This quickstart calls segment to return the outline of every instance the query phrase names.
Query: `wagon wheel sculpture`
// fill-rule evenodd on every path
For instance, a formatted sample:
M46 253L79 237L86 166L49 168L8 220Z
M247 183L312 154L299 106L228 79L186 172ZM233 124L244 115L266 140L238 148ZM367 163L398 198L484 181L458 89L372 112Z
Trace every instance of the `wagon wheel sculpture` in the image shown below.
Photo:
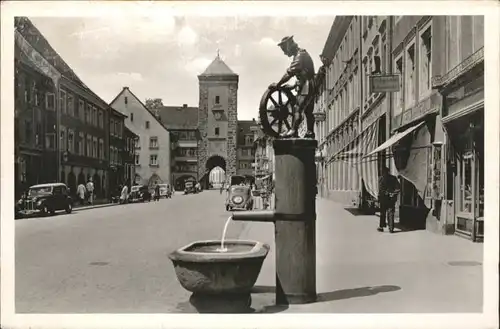
M269 88L264 94L261 99L259 109L259 117L264 133L272 137L276 138L286 131L291 129L293 120L293 113L296 102L296 96L292 91L294 86L281 86L274 88Z

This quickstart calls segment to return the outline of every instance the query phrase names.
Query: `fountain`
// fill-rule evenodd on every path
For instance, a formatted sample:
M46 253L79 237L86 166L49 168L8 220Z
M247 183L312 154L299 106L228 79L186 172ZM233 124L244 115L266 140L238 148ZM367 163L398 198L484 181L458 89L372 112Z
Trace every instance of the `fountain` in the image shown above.
M256 281L265 258L270 248L267 244L249 240L226 240L227 228L232 219L232 215L227 220L224 226L221 240L196 241L181 248L168 255L173 264L178 280L185 289L196 294L249 294Z

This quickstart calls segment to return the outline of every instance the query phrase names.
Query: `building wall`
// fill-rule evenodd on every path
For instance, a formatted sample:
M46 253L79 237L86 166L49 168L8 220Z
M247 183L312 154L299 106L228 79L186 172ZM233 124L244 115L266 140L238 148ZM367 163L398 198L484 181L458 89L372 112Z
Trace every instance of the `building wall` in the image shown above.
M157 180L164 183L170 183L171 177L171 153L170 134L131 92L128 88L124 88L123 92L117 97L111 105L114 109L126 115L125 126L138 136L139 140L136 150L136 174L139 178L134 183L143 184L153 183ZM157 139L157 146L149 145L152 137ZM156 156L156 164L150 156ZM149 122L149 128L146 126Z
M212 156L219 155L225 159L226 165L226 175L235 175L237 171L237 149L236 145L237 133L237 101L238 77L203 77L199 76L199 103L198 128L200 132L201 139L198 145L198 174L200 178L204 176L206 170L211 168L206 168L206 162ZM222 110L223 114L220 120L215 120L213 109ZM217 137L214 130L219 127L219 134ZM219 95L219 104L216 104L215 99Z

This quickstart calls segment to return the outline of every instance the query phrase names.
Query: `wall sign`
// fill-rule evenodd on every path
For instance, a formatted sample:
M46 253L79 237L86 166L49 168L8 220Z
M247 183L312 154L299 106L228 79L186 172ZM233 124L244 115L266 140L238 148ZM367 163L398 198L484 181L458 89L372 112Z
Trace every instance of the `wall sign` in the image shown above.
M369 89L370 93L379 93L392 92L396 92L400 91L400 74L394 74L392 75L369 75Z

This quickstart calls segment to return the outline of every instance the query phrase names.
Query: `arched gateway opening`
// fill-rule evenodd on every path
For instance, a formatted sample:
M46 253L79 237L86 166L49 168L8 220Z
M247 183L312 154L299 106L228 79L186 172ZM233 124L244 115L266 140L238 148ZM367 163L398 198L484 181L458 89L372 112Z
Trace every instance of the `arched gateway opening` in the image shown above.
M221 184L224 184L226 177L226 162L224 158L218 155L214 155L209 158L206 163L205 168L205 174L200 182L204 189L215 188L220 188Z

